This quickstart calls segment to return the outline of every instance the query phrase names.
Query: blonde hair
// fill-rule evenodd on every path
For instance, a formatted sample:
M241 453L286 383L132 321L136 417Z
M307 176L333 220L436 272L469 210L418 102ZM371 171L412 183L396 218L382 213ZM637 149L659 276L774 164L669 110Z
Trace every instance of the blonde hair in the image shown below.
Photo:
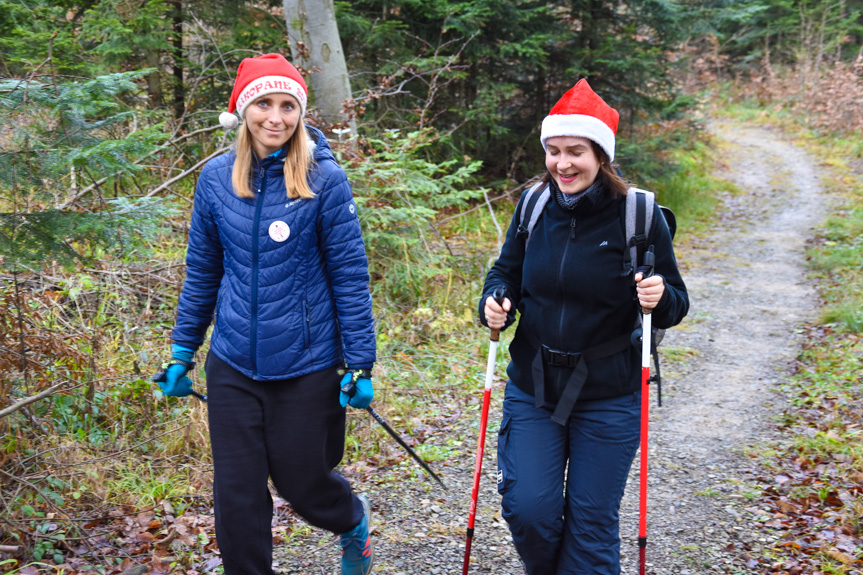
M294 133L289 140L284 165L284 175L287 197L291 199L302 198L309 199L316 196L309 186L307 178L312 161L307 141L308 135L301 119ZM233 190L238 197L247 198L254 198L255 194L250 187L250 182L252 175L252 163L254 151L248 126L244 123L238 130L235 145L235 158L232 175Z

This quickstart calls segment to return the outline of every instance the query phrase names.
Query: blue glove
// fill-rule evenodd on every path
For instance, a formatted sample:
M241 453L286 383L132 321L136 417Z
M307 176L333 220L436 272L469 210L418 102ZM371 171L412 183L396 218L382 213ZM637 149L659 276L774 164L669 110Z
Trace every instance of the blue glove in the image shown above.
M193 359L194 355L194 351L188 349L173 343L172 348L172 358L180 363L172 363L165 372L164 378L158 381L164 395L168 396L181 397L187 396L191 393L193 384L186 374L194 365Z
M349 404L353 407L359 409L365 409L370 406L373 399L373 387L371 379L371 370L364 369L356 372L349 370L344 374L340 384L340 403L344 408Z

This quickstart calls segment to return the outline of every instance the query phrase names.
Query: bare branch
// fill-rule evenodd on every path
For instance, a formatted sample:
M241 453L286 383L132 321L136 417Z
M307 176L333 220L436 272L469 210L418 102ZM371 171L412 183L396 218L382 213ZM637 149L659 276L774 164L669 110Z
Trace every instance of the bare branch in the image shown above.
M503 242L503 233L495 215L494 210L489 200L487 192L484 191L483 194L484 199L487 206L497 233L497 250L499 254L501 250Z
M210 155L199 162L187 170L165 182L148 193L147 192L146 197L150 197L167 188L171 185L183 179L195 171L211 159L225 152L231 148L229 147L223 147L218 149Z
M440 89L452 82L452 79L441 82L441 78L444 72L449 72L455 67L454 64L467 46L480 32L476 32L462 44L457 51L448 58L445 65L437 70L432 75L425 104L420 117L419 126L422 130L426 123L426 117L434 102L437 94ZM435 60L439 57L441 48L449 44L449 42L437 48L434 55Z
M23 408L28 405L52 394L56 390L66 385L66 382L62 382L32 396L19 401L16 403L0 411L0 419Z

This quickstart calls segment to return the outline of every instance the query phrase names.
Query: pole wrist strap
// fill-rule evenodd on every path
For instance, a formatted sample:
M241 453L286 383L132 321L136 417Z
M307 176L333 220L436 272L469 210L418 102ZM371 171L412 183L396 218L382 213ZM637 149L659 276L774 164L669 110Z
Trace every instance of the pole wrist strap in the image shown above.
M193 370L196 366L196 362L192 361L188 361L180 359L174 357L170 361L163 363L162 368L166 370L173 365L181 365L185 367L189 371Z

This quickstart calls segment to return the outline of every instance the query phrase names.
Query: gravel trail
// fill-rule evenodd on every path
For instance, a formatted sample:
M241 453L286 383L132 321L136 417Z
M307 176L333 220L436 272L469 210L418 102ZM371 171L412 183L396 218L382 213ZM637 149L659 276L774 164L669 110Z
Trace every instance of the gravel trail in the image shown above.
M814 291L805 278L804 243L826 214L814 157L770 130L716 122L711 129L723 150L720 176L737 185L744 193L723 195L717 226L702 239L690 239L677 251L693 305L683 324L667 332L663 345L663 407L652 401L650 423L647 572L656 575L679 574L746 573L747 554L771 542L751 526L744 495L759 472L743 451L773 433L771 420L782 400L770 390L785 377L800 345L794 330L813 315L818 305ZM457 456L433 464L450 487L446 492L427 480L408 457L400 467L404 480L376 483L351 477L354 487L372 500L377 573L393 575L461 574L479 416L476 408L452 425L452 435L467 437ZM500 511L495 479L496 437L503 383L502 378L494 388L470 573L523 574ZM276 569L284 574L338 575L338 537L312 528L306 534L294 534L276 549ZM637 574L638 460L636 456L621 511L623 574ZM484 358L477 358L476 369L479 378L484 371Z

